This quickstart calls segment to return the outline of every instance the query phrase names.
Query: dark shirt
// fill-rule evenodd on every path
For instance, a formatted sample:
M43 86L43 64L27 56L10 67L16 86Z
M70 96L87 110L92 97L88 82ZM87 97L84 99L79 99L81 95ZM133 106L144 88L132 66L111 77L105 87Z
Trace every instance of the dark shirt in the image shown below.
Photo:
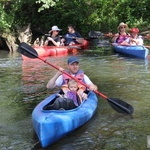
M81 35L77 32L73 32L75 33L67 33L65 36L65 41L66 45L68 45L72 42L76 43L74 44L78 44L78 43L75 38L76 37L81 38Z
M61 40L62 39L58 36L56 37L50 37L56 42L60 42ZM48 45L46 46L55 46L52 41L48 41Z

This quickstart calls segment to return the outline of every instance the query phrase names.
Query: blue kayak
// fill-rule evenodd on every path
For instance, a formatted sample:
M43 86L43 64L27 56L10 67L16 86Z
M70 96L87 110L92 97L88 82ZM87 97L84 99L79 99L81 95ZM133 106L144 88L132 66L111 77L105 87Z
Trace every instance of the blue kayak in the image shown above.
M114 48L116 52L123 54L130 55L130 56L139 58L146 59L148 56L149 51L146 47L142 46L136 46L138 45L132 46L122 46L117 44L113 44L113 48Z
M57 93L52 95L39 103L35 108L33 111L32 116L32 120L35 131L39 139L40 143L43 148L46 147L55 142L70 132L81 126L91 119L95 112L98 104L98 100L96 94L93 92L89 92L88 95L88 99L84 101L81 105L76 108L69 110L53 110L55 109L49 110L45 110L44 108L50 104L51 104L51 102L55 100L57 96Z

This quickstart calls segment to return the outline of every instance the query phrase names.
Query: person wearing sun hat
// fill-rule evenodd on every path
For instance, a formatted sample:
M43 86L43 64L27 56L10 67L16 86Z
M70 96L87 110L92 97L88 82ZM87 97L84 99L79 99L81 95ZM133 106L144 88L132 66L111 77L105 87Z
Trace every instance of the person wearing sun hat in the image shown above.
M121 22L118 27L118 31L119 31L121 27L127 28L129 26L123 22Z
M139 30L138 28L134 27L135 28L131 28L130 31L129 29L131 36L127 38L124 42L121 43L121 45L143 45L143 41L142 36L138 36Z
M68 67L68 70L64 70L64 69L60 67L58 72L49 80L46 87L50 89L53 89L55 87L61 87L63 85L68 83L68 82L71 78L68 76L62 73L62 71L64 71L72 76L77 78L79 80L84 83L90 88L87 89L94 91L92 90L97 90L97 86L92 83L92 82L87 75L85 75L83 71L79 69L79 60L78 58L74 56L70 56L68 59L67 63Z
M130 35L131 34L127 33L128 25L123 22L121 22L118 27L118 33L116 33L112 39L113 44L114 43L118 43L119 44L126 40Z
M59 29L58 26L52 26L51 30L49 31L50 35L52 31L61 31L63 29Z
M51 30L49 32L50 36L48 36L46 40L44 45L49 46L55 46L59 47L61 43L61 39L59 35L59 31L63 30L61 29L60 29L56 26L52 26Z

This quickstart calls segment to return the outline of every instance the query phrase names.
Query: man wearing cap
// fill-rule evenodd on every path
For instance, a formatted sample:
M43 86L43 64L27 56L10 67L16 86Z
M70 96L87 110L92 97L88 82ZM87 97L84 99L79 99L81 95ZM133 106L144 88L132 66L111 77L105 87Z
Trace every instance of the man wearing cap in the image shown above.
M56 26L53 26L49 32L50 36L48 37L47 38L44 45L49 46L55 46L59 47L61 42L61 39L59 35L58 36L60 30L61 31L61 29L60 29Z
M69 57L68 62L68 70L65 71L68 73L79 80L80 81L86 84L89 88L89 90L97 90L97 86L92 83L92 82L87 75L85 75L83 71L79 69L79 61L77 57ZM64 84L68 83L69 79L71 78L66 75L61 73L63 72L60 72L65 70L61 68L59 69L61 70L57 72L52 79L48 80L50 81L48 82L46 87L51 89L57 86L58 86L58 87L63 85Z

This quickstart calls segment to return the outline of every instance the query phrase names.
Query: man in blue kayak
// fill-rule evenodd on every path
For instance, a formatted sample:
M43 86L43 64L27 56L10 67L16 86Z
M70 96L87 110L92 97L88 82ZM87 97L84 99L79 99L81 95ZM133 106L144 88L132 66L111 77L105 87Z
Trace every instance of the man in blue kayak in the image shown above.
M92 83L92 82L87 75L85 75L83 71L79 69L79 61L77 57L72 57L74 56L68 58L68 70L66 70L67 73L76 78L80 81L84 83L88 86L88 89L94 91L92 90L97 90L97 86ZM48 81L50 82L48 82L46 87L51 89L57 86L59 87L65 84L67 84L70 78L70 77L62 73L62 71L64 71L63 67L62 69L61 67L58 72L55 74L53 78Z
M87 75L85 75L83 71L79 69L79 61L77 57L72 57L74 56L70 57L69 56L68 63L68 70L64 70L64 69L60 67L58 72L49 80L46 87L50 89L53 89L55 87L63 87L64 85L68 85L68 82L72 80L71 75L74 79L75 78L81 82L82 82L87 85L88 89L86 90L86 86L85 88L81 83L78 82L78 87L80 87L82 85L82 87L84 87L79 89L79 93L82 99L85 99L85 95L87 91L88 90L97 90L97 86L92 83L92 82ZM50 106L45 109L50 109L55 106L55 108L63 110L69 110L75 108L82 103L78 101L78 105L75 104L73 100L74 99L66 98L62 96L63 97L60 97L56 98L55 102L54 102L53 106ZM61 93L57 95L64 94L66 93ZM66 74L62 72L66 72L67 74ZM67 75L68 73L70 75Z
M81 35L77 32L75 31L75 27L72 25L68 25L68 32L65 36L64 38L65 42L66 45L70 45L79 44L79 41L78 43L77 38L81 38Z

